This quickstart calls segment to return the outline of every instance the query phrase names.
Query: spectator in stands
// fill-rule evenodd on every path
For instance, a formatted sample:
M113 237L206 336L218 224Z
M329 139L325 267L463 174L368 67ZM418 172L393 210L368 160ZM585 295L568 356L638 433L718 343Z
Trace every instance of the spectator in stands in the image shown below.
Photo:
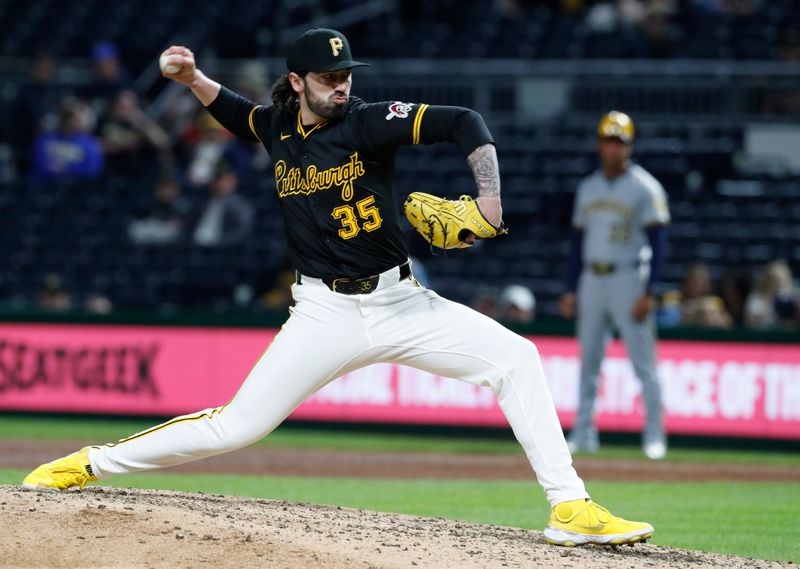
M588 46L586 54L589 57L599 57L610 58L627 57L633 55L640 55L643 50L641 38L636 26L632 24L638 21L628 19L637 17L629 11L623 13L618 5L608 2L599 2L590 7L586 13L584 24L587 32Z
M188 91L179 90L172 92L165 93L166 98L163 103L163 113L158 122L166 128L172 139L184 139L182 143L191 144L195 142L207 118L207 113L199 106L196 98ZM234 74L235 91L255 102L266 104L270 103L270 90L268 71L263 63L256 61L249 61L238 67ZM214 125L218 129L218 123L206 123ZM259 143L258 148L264 148Z
M55 273L46 275L41 289L38 294L37 301L38 308L45 311L54 312L64 312L70 310L72 306L72 301L71 296L64 286L63 281L60 275Z
M627 25L634 25L638 26L645 17L646 6L640 0L618 0L616 8L622 21Z
M476 292L470 301L470 307L478 312L490 317L494 318L497 311L498 304L497 300L498 294L496 289L488 287L480 287Z
M17 168L20 173L27 173L30 169L32 157L31 153L36 136L45 131L54 130L57 122L57 110L66 93L64 88L55 82L56 60L50 53L43 51L35 55L30 65L30 80L19 86L15 99L11 105L7 123L10 130L8 136L14 150Z
M94 45L92 52L95 76L93 81L86 90L85 95L90 105L98 115L102 114L106 108L119 92L132 87L133 82L127 70L122 66L116 45L108 41L103 41Z
M270 103L270 90L269 75L266 66L261 61L249 61L239 66L235 73L234 82L236 92L253 101L259 103Z
M533 293L528 287L521 285L510 285L505 287L501 293L496 313L496 319L503 321L523 324L532 322L535 317L536 300Z
M584 22L589 32L597 34L610 34L618 32L620 27L620 15L616 6L609 2L598 2L592 6L587 10Z
M732 324L731 316L727 312L722 299L712 293L712 285L710 273L706 265L696 261L689 268L684 278L681 305L681 325L714 328L730 328Z
M90 111L84 103L76 99L69 99L62 105L59 115L58 129L54 132L40 134L34 142L33 159L31 178L34 182L46 183L63 181L95 179L101 175L103 168L103 156L100 141L89 133L89 125L92 121Z
M272 162L266 150L262 144L249 142L235 136L227 146L225 152L225 158L237 172L242 183L246 183L256 176L264 176L271 177L272 167ZM262 62L252 61L242 64L237 70L235 76L236 92L252 101L271 105L269 75L265 66Z
M210 183L216 170L225 162L227 169L233 169L238 179L245 179L250 171L252 156L252 151L249 146L238 143L232 143L232 135L203 109L199 113L193 126L189 131L185 132L182 138L182 151L184 155L187 184L194 187L204 186Z
M670 328L679 326L681 322L681 292L678 290L669 290L660 299L658 309L656 315L656 324L658 328Z
M166 245L175 243L182 239L190 212L188 203L181 196L181 187L177 180L167 177L158 181L155 188L151 205L139 214L128 226L128 235L134 243L142 245Z
M95 292L87 295L84 300L83 307L86 312L103 315L109 314L113 309L113 305L110 299L105 294Z
M720 283L720 293L727 311L731 316L735 325L741 325L744 321L744 309L746 300L749 296L751 285L751 275L748 269L734 267L727 270L724 274Z
M237 193L238 181L237 174L224 162L218 169L209 185L209 199L200 211L194 224L192 234L194 243L202 246L211 247L229 246L240 243L248 237L252 230L254 223L255 212L251 204L243 197Z
M119 92L113 100L97 131L101 139L106 161L106 173L112 176L127 177L139 177L143 172L154 171L153 165L160 164L162 169L168 168L170 163L170 141L166 133L140 108L138 97L134 91L127 89Z
M674 7L668 2L655 2L651 1L646 8L643 18L640 23L640 30L644 36L645 44L644 56L653 59L663 59L673 57L680 42L681 36L681 30L673 22Z
M181 139L184 138L185 134L192 131L198 112L199 106L196 99L190 92L186 92L182 90L176 91L170 91L168 90L163 93L163 97L162 115L158 122L166 131L172 140L182 142Z
M745 307L745 324L750 327L759 328L786 327L795 327L800 320L800 295L794 283L790 267L784 260L777 260L768 264L755 280L753 290L747 299Z

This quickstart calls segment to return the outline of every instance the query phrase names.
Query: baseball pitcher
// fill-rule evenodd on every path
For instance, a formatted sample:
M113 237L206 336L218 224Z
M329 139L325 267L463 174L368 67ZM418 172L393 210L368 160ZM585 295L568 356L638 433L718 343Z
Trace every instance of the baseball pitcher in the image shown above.
M292 291L295 303L289 318L229 403L177 418L117 442L89 447L36 469L22 483L28 489L52 490L80 487L97 478L170 466L234 450L259 440L274 429L306 398L339 376L377 362L394 362L492 388L553 508L545 535L550 542L563 545L636 543L652 536L652 525L617 518L590 499L572 464L535 346L485 316L444 298L416 283L400 227L393 192L394 157L399 146L451 142L461 148L478 186L478 197L447 200L425 194L411 195L404 206L405 215L433 246L456 249L503 232L498 165L493 139L480 114L465 108L399 102L367 103L350 95L353 69L366 65L354 60L346 37L336 30L314 28L305 33L290 46L286 73L273 88L273 105L261 106L239 96L201 73L189 48L174 46L165 51L164 76L188 86L216 119L237 136L262 143L272 156L277 197L285 222L289 252L297 272Z

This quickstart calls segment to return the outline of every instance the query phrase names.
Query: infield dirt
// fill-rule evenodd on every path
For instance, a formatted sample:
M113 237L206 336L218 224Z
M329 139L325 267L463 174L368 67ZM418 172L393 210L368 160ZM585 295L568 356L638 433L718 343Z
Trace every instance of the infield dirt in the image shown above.
M54 494L23 491L17 486L0 486L0 568L200 568L204 567L294 569L339 568L383 568L478 569L527 567L628 569L642 567L657 569L714 568L725 567L733 569L791 567L779 563L675 549L645 544L616 548L560 548L545 544L541 532L445 520L333 507L214 495L94 487L79 491Z
M670 569L726 567L731 569L789 567L795 565L680 550L646 544L620 548L559 548L545 544L541 532L343 508L214 495L92 487L80 492L52 494L21 491L19 486L0 486L0 568L214 568L327 569L372 568L479 569L537 567L549 568ZM168 470L174 473L204 472L326 476L531 479L532 473L523 456L329 451L314 449L273 449L258 446ZM641 461L609 461L578 459L575 466L584 478L622 480L800 480L798 469L778 466L751 468L747 465L660 464ZM0 467L27 469L80 448L85 441L34 441L0 440Z

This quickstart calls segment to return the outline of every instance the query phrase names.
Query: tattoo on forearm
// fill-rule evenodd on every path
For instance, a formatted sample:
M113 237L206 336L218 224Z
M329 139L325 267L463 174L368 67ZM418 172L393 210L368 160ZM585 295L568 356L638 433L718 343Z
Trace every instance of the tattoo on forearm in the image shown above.
M484 144L476 149L467 157L467 161L473 173L475 181L478 187L478 196L495 197L500 195L500 182L498 161L495 146L492 144Z

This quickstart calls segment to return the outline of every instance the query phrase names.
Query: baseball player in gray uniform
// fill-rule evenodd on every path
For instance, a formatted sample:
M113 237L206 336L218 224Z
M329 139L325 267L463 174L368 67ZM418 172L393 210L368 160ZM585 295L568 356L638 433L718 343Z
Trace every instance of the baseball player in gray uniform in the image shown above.
M561 297L560 310L565 319L574 317L577 309L577 324L581 353L580 392L578 412L568 443L572 451L596 452L599 445L597 431L593 419L600 367L614 327L618 331L626 347L636 374L641 382L646 418L642 441L644 453L653 460L664 458L667 448L662 419L661 398L656 366L652 289L659 278L667 250L667 225L670 220L666 194L661 184L642 167L631 162L634 125L630 117L622 112L612 111L603 117L598 126L598 150L602 168L583 180L578 189L572 220L574 231L572 235L566 293Z

